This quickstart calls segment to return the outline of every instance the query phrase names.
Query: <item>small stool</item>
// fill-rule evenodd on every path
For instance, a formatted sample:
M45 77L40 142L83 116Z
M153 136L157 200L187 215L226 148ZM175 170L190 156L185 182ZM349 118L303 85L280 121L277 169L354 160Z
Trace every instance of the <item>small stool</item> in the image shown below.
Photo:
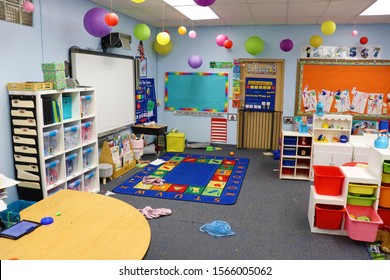
M108 177L111 181L112 179L112 177L111 177L113 173L113 166L110 164L106 163L103 163L99 164L99 177L103 179L103 184L106 184L106 180Z

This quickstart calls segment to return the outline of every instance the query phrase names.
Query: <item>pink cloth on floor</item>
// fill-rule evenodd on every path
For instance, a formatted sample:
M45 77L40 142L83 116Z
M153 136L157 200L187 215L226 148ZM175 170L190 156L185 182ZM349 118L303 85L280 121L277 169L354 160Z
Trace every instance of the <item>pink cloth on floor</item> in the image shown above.
M172 212L171 209L165 208L160 208L154 209L149 206L147 206L142 209L137 209L148 219L157 218L161 216L171 215Z

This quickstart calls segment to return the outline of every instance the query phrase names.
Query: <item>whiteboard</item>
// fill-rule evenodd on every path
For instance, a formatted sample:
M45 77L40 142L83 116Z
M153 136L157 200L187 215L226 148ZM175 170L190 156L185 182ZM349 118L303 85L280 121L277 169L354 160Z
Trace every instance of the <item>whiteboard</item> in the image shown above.
M96 108L97 134L105 133L112 130L135 123L135 62L133 57L92 51L83 50L75 48L70 48L70 58L72 71L72 77L76 79L81 86L91 86L96 88Z

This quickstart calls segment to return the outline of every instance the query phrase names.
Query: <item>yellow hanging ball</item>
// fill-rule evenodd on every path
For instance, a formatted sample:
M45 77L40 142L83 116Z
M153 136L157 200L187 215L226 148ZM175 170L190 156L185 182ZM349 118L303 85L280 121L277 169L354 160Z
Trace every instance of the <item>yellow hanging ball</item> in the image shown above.
M158 33L156 38L157 42L161 45L167 45L170 41L170 35L166 32L165 31L163 32Z
M330 35L334 33L336 30L336 26L335 22L331 21L332 20L327 20L322 23L321 28L322 33L326 35Z
M186 27L184 26L180 26L178 29L178 34L183 35L185 35L187 31Z
M315 48L317 48L322 45L322 37L318 35L313 35L310 39L310 45Z

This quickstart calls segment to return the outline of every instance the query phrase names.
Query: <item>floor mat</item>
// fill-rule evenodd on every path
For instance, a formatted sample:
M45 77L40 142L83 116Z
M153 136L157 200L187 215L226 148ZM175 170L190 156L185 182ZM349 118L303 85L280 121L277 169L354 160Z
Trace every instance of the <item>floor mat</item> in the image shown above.
M237 200L250 160L246 158L226 157L207 155L199 155L179 153L166 153L160 158L166 162L156 166L149 164L149 165L112 190L115 193L169 199L228 205L235 204ZM149 176L164 179L164 185L143 184L142 179Z

